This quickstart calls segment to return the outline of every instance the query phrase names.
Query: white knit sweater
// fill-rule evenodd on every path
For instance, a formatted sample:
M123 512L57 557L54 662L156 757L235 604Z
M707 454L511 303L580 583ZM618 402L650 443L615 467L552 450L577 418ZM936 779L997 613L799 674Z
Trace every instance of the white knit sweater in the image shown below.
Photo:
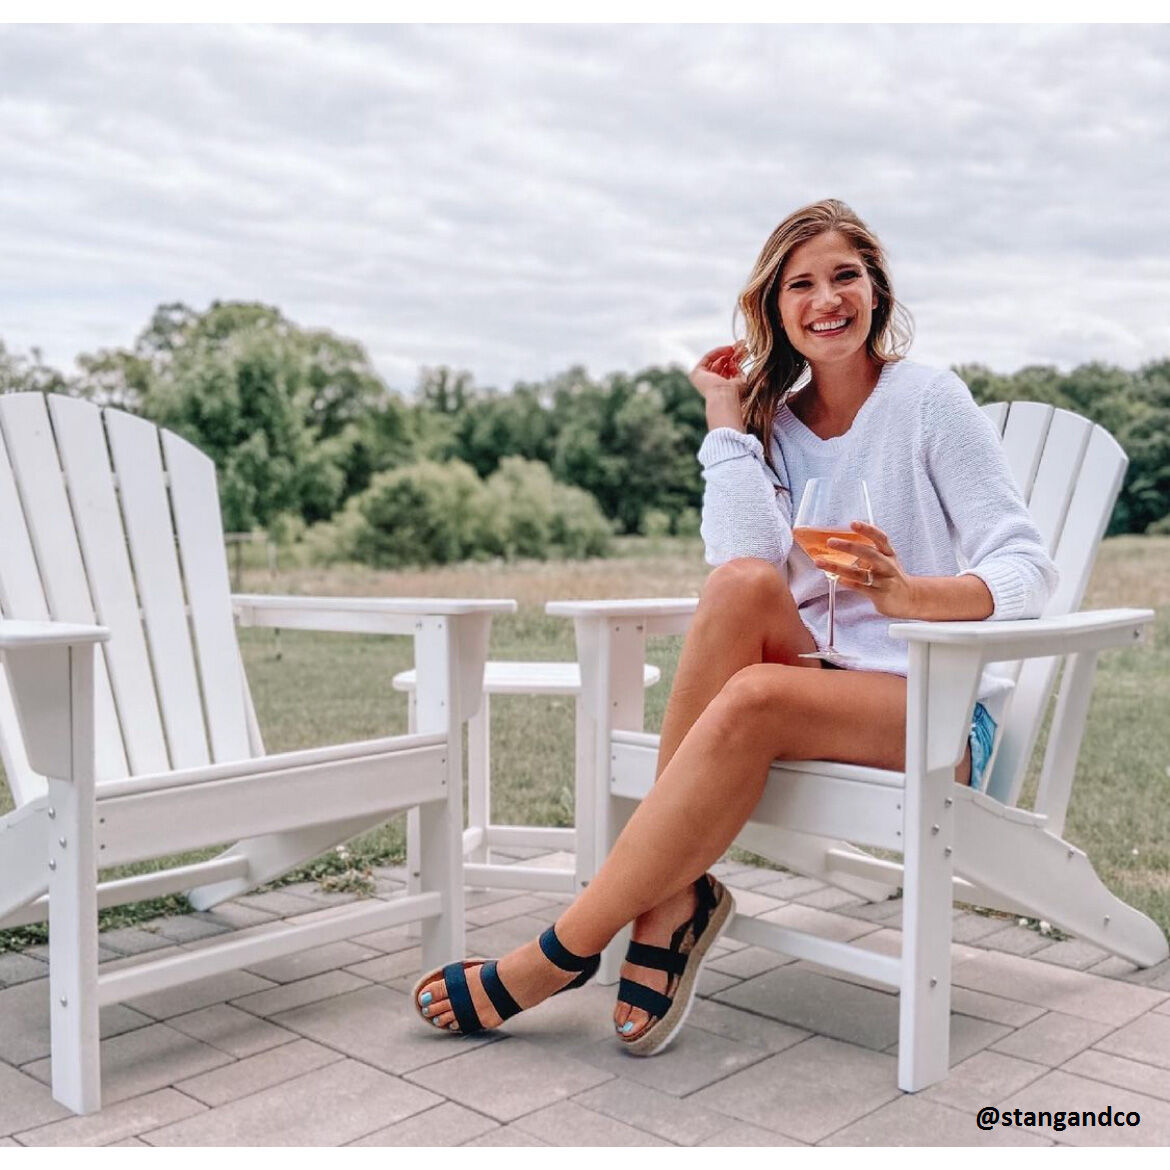
M780 409L773 433L773 461L788 492L779 489L757 438L728 427L709 431L698 453L705 482L701 530L707 564L718 565L739 557L763 558L784 571L801 617L821 647L827 640L828 579L792 540L792 523L807 479L814 477L858 477L868 483L875 524L886 532L905 572L917 576L949 576L971 572L986 582L994 601L993 620L1039 617L1056 584L1058 575L1010 472L996 430L956 374L904 360L884 365L876 385L844 435L822 441L785 406ZM857 660L855 668L907 675L907 644L888 635L890 620L877 612L862 590L838 587L836 641L839 649ZM1012 687L1006 679L985 671L978 698L998 697Z

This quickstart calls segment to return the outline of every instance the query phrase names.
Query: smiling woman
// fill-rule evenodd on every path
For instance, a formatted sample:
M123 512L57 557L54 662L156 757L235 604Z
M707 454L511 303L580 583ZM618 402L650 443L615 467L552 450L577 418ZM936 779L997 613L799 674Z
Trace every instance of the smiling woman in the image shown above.
M747 340L709 351L690 376L705 400L708 433L698 453L705 481L702 531L711 572L689 626L662 726L654 787L630 818L594 878L546 933L495 961L466 960L426 974L414 990L416 1009L432 1026L460 1033L496 1027L517 1012L584 982L597 969L598 953L632 919L634 927L613 1015L618 1040L629 1055L649 1056L667 1047L684 1023L704 957L731 914L731 894L707 871L736 837L759 800L772 761L825 760L901 771L905 765L907 652L888 632L891 617L968 620L1038 616L1055 584L1055 570L1011 477L994 428L955 375L901 358L909 335L895 301L880 244L849 208L832 200L801 209L781 223L764 247L741 299ZM850 509L811 557L794 541L795 502L810 479L870 483L876 525ZM823 643L827 567L845 588L841 626L850 669L825 669ZM985 764L995 725L981 703L972 712L973 750L954 777L963 784ZM1008 683L988 676L976 696L992 704Z

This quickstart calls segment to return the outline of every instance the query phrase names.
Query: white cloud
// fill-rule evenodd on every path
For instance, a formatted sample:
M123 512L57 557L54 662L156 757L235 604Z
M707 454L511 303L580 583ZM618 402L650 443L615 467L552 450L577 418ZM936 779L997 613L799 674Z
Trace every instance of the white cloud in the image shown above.
M130 343L157 303L179 299L201 308L214 298L254 298L279 305L292 319L361 339L391 384L409 388L420 364L468 366L481 382L507 385L585 363L595 372L692 358L727 337L735 295L768 231L793 206L831 193L852 203L888 243L897 287L920 324L915 357L940 364L980 360L1004 370L1035 361L1140 363L1170 350L1170 267L1161 259L1170 219L1170 29L1147 26L589 26L53 26L4 28L0 34L0 251L0 336L12 349L39 345L62 367L80 351Z

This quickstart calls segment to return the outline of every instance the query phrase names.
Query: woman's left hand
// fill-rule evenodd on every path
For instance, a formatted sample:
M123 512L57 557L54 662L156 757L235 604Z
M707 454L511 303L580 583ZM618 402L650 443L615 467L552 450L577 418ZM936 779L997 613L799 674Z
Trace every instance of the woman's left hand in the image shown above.
M855 520L851 525L853 531L869 540L863 542L832 537L827 543L831 548L854 555L856 559L854 566L842 567L818 557L814 563L824 571L837 574L840 584L856 589L867 595L878 612L890 618L908 618L913 616L913 578L902 569L886 533L878 527Z

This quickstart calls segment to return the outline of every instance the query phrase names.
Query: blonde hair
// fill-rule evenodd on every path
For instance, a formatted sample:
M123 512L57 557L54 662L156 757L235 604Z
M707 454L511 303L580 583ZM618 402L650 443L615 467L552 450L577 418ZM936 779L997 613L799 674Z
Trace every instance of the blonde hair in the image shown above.
M862 258L878 298L866 343L867 353L880 364L900 360L908 348L914 331L910 315L895 299L884 250L878 238L844 202L828 198L801 208L784 219L769 236L739 297L737 311L744 318L746 351L743 362L747 387L743 402L745 427L761 441L768 464L776 471L771 459L771 438L776 416L788 393L809 368L806 360L784 333L780 318L779 293L782 270L793 250L826 231L839 231Z

